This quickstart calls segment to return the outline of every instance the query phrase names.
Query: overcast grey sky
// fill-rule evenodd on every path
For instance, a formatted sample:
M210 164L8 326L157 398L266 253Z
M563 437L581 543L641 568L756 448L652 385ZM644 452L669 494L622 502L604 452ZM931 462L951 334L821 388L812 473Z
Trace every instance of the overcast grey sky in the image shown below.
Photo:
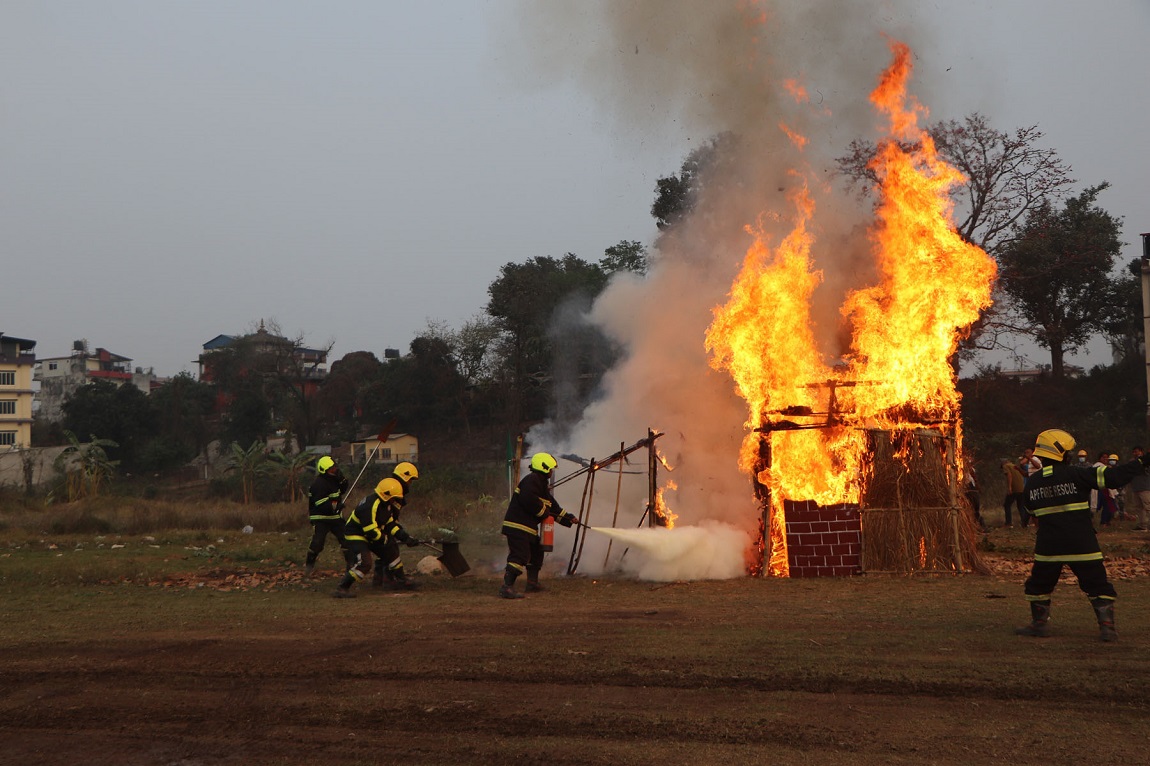
M430 318L457 327L482 310L502 264L572 252L592 262L620 239L651 241L655 231L649 211L657 178L676 172L688 151L706 137L672 108L637 98L623 118L618 101L574 78L559 77L580 41L554 48L553 72L537 73L551 35L517 23L524 8L511 0L434 3L421 2L265 0L100 0L6 0L0 7L0 245L5 269L0 331L37 340L37 356L65 356L80 337L166 376L191 369L203 343L219 334L243 333L265 318L316 347L334 341L334 359L355 350L406 349ZM868 39L883 28L911 45L916 55L915 94L937 120L981 110L1002 130L1038 124L1083 185L1111 181L1099 204L1124 219L1125 260L1141 254L1139 232L1150 231L1150 171L1145 144L1150 125L1147 53L1150 37L1150 1L982 0L964 2L876 2L866 4L876 27L857 32ZM814 54L840 58L842 68L863 67L846 46ZM1109 355L1096 353L1076 363L1109 363ZM559 5L593 13L593 2ZM862 79L878 77L869 60Z

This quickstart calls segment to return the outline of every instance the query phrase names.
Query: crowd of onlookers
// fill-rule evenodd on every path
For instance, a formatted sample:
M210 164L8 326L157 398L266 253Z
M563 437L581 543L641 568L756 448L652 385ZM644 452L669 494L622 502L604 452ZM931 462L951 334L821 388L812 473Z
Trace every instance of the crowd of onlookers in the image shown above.
M1096 490L1091 493L1091 510L1100 527L1110 527L1115 520L1131 520L1135 522L1134 531L1150 530L1150 470L1137 477L1123 489ZM1013 528L1017 518L1017 525L1023 528L1032 528L1033 518L1023 502L1023 492L1026 478L1043 467L1029 446L1022 456L1016 459L1004 458L1000 460L1000 468L1005 480L1003 500L1003 527ZM964 489L976 522L984 532L991 527L981 515L981 488L970 457L965 462ZM1145 453L1142 446L1133 446L1130 456L1124 459L1117 452L1101 451L1093 461L1085 449L1077 449L1073 464L1095 467L1115 466L1122 462L1139 458Z
M1150 473L1144 472L1124 488L1096 490L1091 493L1091 511L1100 526L1109 527L1116 520L1133 520L1136 524L1134 530L1150 530ZM1027 477L1042 468L1040 461L1035 457L1033 448L1027 448L1022 456L1015 460L1004 458L1000 465L1006 481L1003 503L1004 527L1014 527L1013 516L1017 515L1019 525L1024 528L1031 526L1032 518L1023 501L1023 488ZM1078 449L1074 459L1075 464L1097 468L1117 465L1124 460L1117 452L1101 451L1092 462L1086 449ZM1139 458L1145 453L1142 446L1134 446L1127 461Z

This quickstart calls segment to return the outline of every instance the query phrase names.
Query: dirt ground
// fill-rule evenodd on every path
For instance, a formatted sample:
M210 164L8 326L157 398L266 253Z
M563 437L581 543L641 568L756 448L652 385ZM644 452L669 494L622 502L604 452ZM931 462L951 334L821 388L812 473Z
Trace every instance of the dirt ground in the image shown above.
M1150 680L1145 661L1150 644L1150 585L1144 579L1121 583L1120 643L1100 645L1089 610L1071 582L1063 582L1056 598L1056 636L1040 641L1011 635L1024 616L1019 579L1005 566L1006 576L827 580L762 580L658 584L578 578L551 580L548 591L514 602L498 599L495 573L471 573L460 578L428 577L417 594L363 591L355 601L330 599L335 572L313 581L280 572L216 571L198 581L49 587L35 594L9 589L0 600L0 763L213 766L227 764L795 764L979 764L1144 763L1150 738Z

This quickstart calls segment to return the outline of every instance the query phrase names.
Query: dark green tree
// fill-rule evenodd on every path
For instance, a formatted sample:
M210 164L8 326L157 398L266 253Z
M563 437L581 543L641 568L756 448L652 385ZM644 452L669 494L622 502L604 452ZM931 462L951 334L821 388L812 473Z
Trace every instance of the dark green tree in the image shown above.
M211 385L195 380L189 373L181 372L151 394L150 399L156 413L157 433L145 446L139 457L139 469L143 471L159 471L178 466L205 452L214 435L216 391Z
M601 292L606 283L606 276L600 267L586 262L569 252L561 259L537 257L522 264L509 263L502 266L500 276L488 288L487 313L496 320L504 338L504 362L510 389L508 420L511 428L518 428L524 419L541 419L545 414L547 399L546 387L552 367L552 348L548 333L557 309L566 302L573 300L587 303Z
M736 177L731 166L737 156L739 143L735 133L725 132L716 136L690 152L682 164L678 174L658 179L656 183L656 198L650 210L660 231L670 229L693 212L702 193L711 185L725 182Z
M1120 247L1120 221L1095 204L1097 196L1110 185L1104 182L1068 200L1061 210L1046 200L1030 212L1018 235L1001 253L1000 285L1023 322L1021 330L1051 352L1051 377L1062 378L1064 373L1064 354L1082 347L1094 333L1106 332L1127 310L1120 289L1121 282L1112 272Z
M128 472L139 470L137 459L145 445L153 438L157 430L157 415L150 398L133 385L126 384L118 386L105 380L97 379L76 390L63 405L63 428L75 434L98 434L100 438L116 444L107 448L109 459L117 462Z
M641 275L646 274L648 269L648 259L646 247L640 241L633 241L623 240L605 250L604 256L598 263L599 268L606 274L612 274L619 271L629 271Z

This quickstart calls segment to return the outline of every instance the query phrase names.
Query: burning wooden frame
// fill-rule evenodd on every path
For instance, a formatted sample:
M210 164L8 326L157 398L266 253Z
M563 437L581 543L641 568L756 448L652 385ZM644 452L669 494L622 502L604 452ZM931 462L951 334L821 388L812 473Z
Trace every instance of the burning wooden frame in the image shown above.
M856 386L861 383L836 381L818 385L829 387L827 412L816 412L807 407L791 407L764 414L762 425L754 430L759 434L754 487L762 512L760 538L761 563L751 574L789 574L798 567L804 575L815 573L839 574L856 563L860 573L922 573L989 572L977 549L979 531L974 515L960 489L958 442L959 427L955 418L936 420L910 411L899 414L906 425L891 428L867 427L852 422L851 415L837 408L835 388ZM770 474L773 458L772 435L777 432L853 428L864 434L865 450L858 479L857 525L852 531L841 526L844 505L829 506L826 519L811 523L808 498L773 498L771 488L759 478ZM803 522L788 522L788 504L792 513L803 514Z

